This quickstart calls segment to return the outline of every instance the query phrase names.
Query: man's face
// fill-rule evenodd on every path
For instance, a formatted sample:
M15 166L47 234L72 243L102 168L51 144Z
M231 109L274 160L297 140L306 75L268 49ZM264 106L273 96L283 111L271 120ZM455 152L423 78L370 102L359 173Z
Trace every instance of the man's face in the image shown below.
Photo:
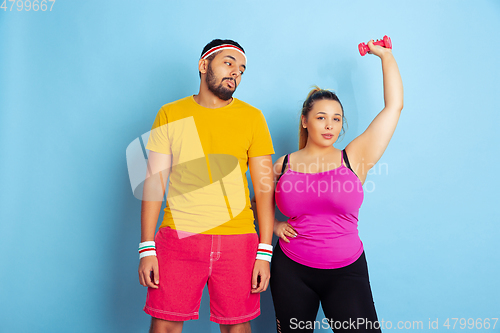
M209 62L207 69L206 82L209 90L222 100L226 101L230 99L235 91L241 80L241 77L246 68L246 64L245 57L240 52L233 50L224 50L217 54L213 60Z

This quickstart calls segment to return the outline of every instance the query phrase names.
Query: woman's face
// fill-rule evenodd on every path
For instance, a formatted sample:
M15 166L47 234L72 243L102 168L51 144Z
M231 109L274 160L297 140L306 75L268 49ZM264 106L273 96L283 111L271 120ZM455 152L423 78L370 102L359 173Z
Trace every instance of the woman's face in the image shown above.
M312 143L321 146L331 146L338 138L342 128L342 109L339 102L331 100L320 100L315 102L306 119L302 115L302 126L307 128L308 132L308 144Z

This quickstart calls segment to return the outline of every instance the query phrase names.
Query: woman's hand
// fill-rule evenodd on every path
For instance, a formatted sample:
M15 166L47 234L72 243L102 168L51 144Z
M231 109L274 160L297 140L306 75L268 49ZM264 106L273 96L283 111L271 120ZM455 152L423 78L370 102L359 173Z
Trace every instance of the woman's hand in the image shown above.
M274 234L283 240L288 243L290 242L288 238L286 237L295 238L297 235L297 233L293 227L287 222L286 221L282 222L275 220L274 225Z
M368 53L373 54L381 58L385 55L388 54L392 54L392 49L383 47L378 45L376 45L374 44L374 40L370 40L367 44L370 50Z

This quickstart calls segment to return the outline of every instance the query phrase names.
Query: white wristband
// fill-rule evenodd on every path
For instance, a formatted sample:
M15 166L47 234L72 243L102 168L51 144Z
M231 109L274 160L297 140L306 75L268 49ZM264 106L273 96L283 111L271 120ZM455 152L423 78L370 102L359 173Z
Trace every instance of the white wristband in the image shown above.
M256 259L263 260L270 262L271 262L272 254L273 250L273 246L268 244L263 243L259 243L258 249L257 252Z
M155 242L153 241L145 241L147 242L142 242L139 244L139 248L138 250L139 254L139 258L142 259L144 257L148 256L152 256L152 255L156 256Z
M273 246L265 243L259 243L258 248L259 249L268 250L272 252L273 250Z
M148 256L156 256L156 251L152 250L153 251L148 251L140 253L139 259L141 259Z

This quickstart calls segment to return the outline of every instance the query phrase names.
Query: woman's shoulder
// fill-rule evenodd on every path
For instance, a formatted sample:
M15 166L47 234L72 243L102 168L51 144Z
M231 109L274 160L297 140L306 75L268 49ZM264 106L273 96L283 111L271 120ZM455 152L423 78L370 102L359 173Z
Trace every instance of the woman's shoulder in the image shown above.
M295 152L293 153L284 155L278 158L274 163L274 165L273 170L275 175L277 175L281 174L282 169L285 158L288 155L294 154Z
M289 159L293 156L291 155L295 156L299 151L295 151L297 152L291 152L293 153L286 154L278 158L274 163L276 165L280 165L280 167L283 163L286 156L290 156L288 157Z
M274 162L274 168L275 172L278 171L278 172L280 171L283 164L284 160L287 155L284 155L280 157Z
M282 164L284 160L284 158L288 155L284 155L280 157L274 162L275 166L277 164Z

